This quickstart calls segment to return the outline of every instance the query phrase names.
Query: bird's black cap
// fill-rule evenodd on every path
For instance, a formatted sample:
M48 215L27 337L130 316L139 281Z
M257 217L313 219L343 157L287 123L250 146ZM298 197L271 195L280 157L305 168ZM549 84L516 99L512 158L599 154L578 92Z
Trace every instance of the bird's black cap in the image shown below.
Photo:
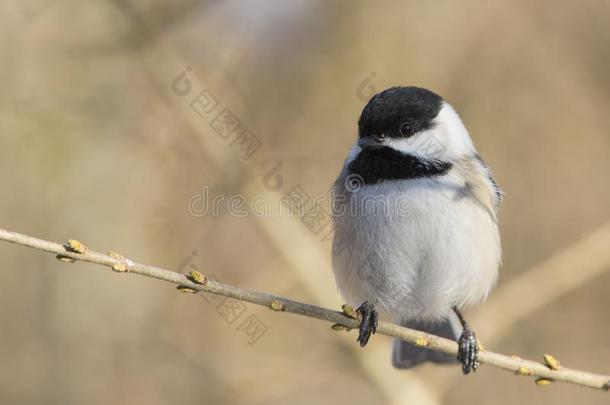
M443 98L429 90L417 87L392 87L373 96L363 110L358 123L360 138L373 135L397 138L411 136L420 131L428 128L432 125L431 121L435 118L442 107Z

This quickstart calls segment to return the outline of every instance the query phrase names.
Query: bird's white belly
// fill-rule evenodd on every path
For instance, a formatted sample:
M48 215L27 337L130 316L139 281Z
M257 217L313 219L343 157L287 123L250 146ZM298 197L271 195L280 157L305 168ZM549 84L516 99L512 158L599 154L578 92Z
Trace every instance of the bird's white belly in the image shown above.
M448 175L440 179L422 179L395 182L390 181L361 188L357 193L347 193L340 186L336 191L338 196L345 195L345 213L335 207L335 236L333 246L333 269L341 292L349 304L357 306L364 301L372 302L383 312L397 320L420 319L439 319L447 316L453 306L463 307L480 302L488 295L495 282L501 257L499 233L493 213L472 199L459 177Z

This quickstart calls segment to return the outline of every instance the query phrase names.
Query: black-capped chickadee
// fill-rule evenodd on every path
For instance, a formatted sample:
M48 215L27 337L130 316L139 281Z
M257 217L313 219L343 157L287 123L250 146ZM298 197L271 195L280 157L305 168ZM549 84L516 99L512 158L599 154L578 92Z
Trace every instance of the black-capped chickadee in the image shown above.
M340 174L333 187L333 214L335 229L333 244L333 269L339 289L349 304L357 306L362 318L358 339L361 346L365 346L377 325L378 311L390 317L397 323L459 341L458 359L465 374L478 368L478 349L475 335L459 310L485 300L495 283L501 259L501 248L496 213L502 196L488 168L478 154L465 127L454 109L438 95L426 89L414 87L393 87L373 96L364 109L359 120L359 138L351 149ZM397 339L393 351L393 364L399 368L409 368L426 361L441 363L456 362L455 357L410 345Z

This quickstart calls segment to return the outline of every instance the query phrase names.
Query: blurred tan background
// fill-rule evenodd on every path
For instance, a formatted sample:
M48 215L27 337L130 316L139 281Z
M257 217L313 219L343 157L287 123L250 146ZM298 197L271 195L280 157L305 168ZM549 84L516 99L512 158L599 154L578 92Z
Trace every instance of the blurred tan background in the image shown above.
M500 216L505 258L499 285L489 304L468 313L486 347L533 358L552 352L564 365L610 374L609 272L610 138L610 3L606 1L339 1L77 1L9 0L0 4L0 185L0 227L56 241L78 238L97 251L116 250L135 260L181 271L196 269L228 283L338 308L341 303L330 270L329 226L288 215L231 215L225 207L216 215L202 211L204 189L209 198L238 195L270 201L299 190L312 198L326 193L356 135L356 119L371 93L393 85L420 85L438 92L457 108L506 195ZM563 384L537 388L532 381L484 365L476 375L463 378L457 368L424 367L408 372L393 370L389 362L390 340L377 335L364 351L355 344L356 335L332 332L328 324L248 305L228 316L221 301L179 294L166 283L110 272L84 263L63 264L40 252L0 242L0 403L13 404L408 404L608 403L608 394ZM226 108L240 128L223 140L213 119ZM259 334L247 334L247 319L259 321Z

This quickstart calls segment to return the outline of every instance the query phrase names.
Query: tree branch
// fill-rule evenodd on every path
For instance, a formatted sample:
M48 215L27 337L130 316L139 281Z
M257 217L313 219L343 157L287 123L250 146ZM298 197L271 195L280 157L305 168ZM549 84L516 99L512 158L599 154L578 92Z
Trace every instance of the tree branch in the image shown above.
M0 229L0 239L17 244L56 254L61 261L82 261L110 267L115 271L136 274L150 277L176 284L180 290L194 293L202 291L208 293L225 296L263 306L273 310L293 313L334 323L349 329L358 329L359 320L349 316L349 311L339 312L266 293L252 291L221 283L194 272L188 277L180 273L131 261L113 252L105 254L93 251L75 241L69 241L64 245L5 230ZM610 391L610 376L601 375L558 366L551 358L543 363L512 356L508 356L482 349L480 353L480 362L521 375L537 377L536 382L541 385L554 381L561 381L606 391ZM398 338L417 346L456 355L458 346L454 341L387 322L380 321L376 333Z

